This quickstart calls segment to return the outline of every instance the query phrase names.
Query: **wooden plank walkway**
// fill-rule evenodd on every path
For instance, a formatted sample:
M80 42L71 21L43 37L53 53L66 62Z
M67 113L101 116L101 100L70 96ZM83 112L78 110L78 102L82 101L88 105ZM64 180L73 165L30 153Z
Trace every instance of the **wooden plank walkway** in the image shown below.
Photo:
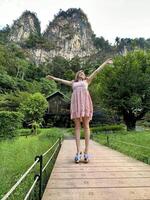
M87 163L82 162L78 164L74 163L73 159L76 151L75 140L64 140L49 180L43 196L42 200L132 200L150 200L150 166L146 164L129 157L121 153L99 144L91 140L90 141L90 153L91 155L90 162L86 164ZM81 146L84 150L84 140L81 140Z

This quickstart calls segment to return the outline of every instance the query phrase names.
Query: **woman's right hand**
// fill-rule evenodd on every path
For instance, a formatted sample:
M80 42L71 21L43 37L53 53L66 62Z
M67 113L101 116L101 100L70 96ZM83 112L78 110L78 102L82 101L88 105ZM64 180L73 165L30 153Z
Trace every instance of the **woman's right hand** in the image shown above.
M54 76L48 75L46 77L47 79L54 80L56 78Z

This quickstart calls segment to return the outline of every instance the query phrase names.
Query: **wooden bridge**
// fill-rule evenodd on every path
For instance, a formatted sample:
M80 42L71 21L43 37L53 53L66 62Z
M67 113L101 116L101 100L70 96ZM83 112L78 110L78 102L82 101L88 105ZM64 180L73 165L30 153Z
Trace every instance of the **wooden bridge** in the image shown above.
M73 159L76 151L75 140L64 140L49 180L43 196L42 200L132 200L150 200L150 166L109 148L101 145L91 140L90 141L90 153L91 155L90 162L86 164L87 163L82 162L78 164L74 163ZM81 146L84 150L84 140L81 140Z

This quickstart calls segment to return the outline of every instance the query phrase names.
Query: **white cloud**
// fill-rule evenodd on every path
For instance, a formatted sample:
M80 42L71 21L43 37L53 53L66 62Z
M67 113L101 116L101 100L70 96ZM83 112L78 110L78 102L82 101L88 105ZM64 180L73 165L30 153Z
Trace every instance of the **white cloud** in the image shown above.
M66 10L71 7L81 8L87 15L93 29L97 36L103 36L113 42L116 36L123 37L132 37L130 38L139 37L143 37L147 38L150 37L150 14L149 10L150 6L150 1L148 0L87 0L63 0L65 1L59 0L0 0L0 28L7 24L11 25L15 19L16 19L21 15L24 10L29 10L37 13L38 18L41 22L42 32L53 18L55 16L53 15L58 13L59 9Z

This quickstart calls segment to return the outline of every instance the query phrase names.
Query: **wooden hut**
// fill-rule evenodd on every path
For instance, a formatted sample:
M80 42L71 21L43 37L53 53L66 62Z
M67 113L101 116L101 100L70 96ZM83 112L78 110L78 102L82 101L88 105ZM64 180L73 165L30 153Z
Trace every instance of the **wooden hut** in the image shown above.
M45 119L46 124L47 128L49 126L66 127L70 127L70 122L71 124L70 117L70 99L62 93L59 91L57 91L55 92L46 98L48 102L48 108L46 112Z

